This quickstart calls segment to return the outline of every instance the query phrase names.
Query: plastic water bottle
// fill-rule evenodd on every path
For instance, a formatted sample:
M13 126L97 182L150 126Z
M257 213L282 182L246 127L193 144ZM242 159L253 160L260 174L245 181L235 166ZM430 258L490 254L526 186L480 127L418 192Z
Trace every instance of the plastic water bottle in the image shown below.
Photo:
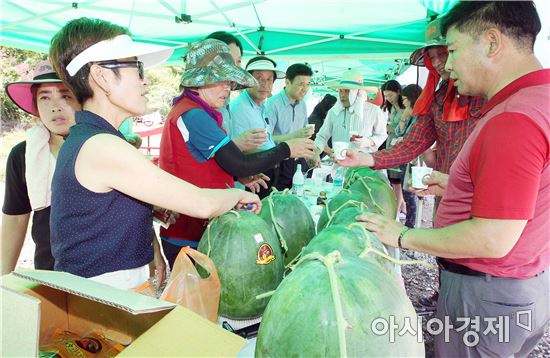
M345 169L346 168L338 166L340 167L337 167L334 173L333 180L333 190L335 194L341 191L343 187L344 175Z
M292 181L292 186L293 194L298 195L296 196L302 197L304 194L304 184L305 180L304 175L302 172L302 165L297 163L297 167L296 171L293 176Z

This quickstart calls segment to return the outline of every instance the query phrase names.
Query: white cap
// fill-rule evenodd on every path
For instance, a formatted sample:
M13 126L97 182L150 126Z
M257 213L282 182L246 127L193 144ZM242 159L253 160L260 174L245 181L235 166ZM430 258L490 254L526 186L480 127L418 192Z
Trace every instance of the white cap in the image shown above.
M267 59L261 59L250 62L249 62L246 67L246 71L250 72L253 71L273 71L275 74L275 78L278 79L285 78L286 76L285 72L280 71L276 69L275 64L271 61Z
M66 69L70 76L74 76L83 66L90 62L113 60L131 57L135 57L144 64L145 69L155 66L165 61L172 55L174 48L157 45L138 42L134 42L130 36L126 35L120 35L110 39L101 41L89 47L78 55L67 65Z

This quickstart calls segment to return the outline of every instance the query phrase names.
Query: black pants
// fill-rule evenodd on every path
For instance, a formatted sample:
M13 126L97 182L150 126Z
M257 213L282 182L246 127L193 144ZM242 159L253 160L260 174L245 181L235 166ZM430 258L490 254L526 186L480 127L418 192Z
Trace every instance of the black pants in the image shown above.
M414 228L416 221L417 198L416 194L403 190L402 189L403 196L406 206L407 211L405 225L406 226L410 228Z
M174 262L177 257L183 246L180 246L172 244L164 240L161 240L162 247L164 255L169 264L170 269L173 269ZM197 241L195 246L189 245L191 248L196 249L199 243L199 241Z
M306 171L308 167L305 159L301 158L297 160L293 158L289 158L280 163L280 171L278 183L274 186L278 189L277 190L281 191L285 189L292 189L292 179L295 172L297 168L297 164L302 164L302 172Z
M409 165L400 166L401 172L400 178L402 183L402 192L403 196L406 206L407 211L405 225L410 228L414 228L416 221L416 212L418 199L416 194L415 194L403 189L405 186L405 172L409 169Z

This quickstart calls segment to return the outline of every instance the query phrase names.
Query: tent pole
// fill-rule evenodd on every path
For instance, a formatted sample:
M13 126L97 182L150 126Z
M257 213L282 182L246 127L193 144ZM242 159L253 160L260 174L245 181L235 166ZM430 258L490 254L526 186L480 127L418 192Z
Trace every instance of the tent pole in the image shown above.
M399 40L385 39L381 38L365 37L357 36L349 35L351 36L346 36L346 38L354 40L362 41L375 42L387 43L400 44L406 45L423 46L425 45L425 42L409 41Z
M210 0L210 2L214 7L226 20L229 26L235 29L239 34L256 52L257 53L261 53L261 51L247 36L240 32L240 31L234 22L225 14L225 10L219 7L214 1L215 0Z

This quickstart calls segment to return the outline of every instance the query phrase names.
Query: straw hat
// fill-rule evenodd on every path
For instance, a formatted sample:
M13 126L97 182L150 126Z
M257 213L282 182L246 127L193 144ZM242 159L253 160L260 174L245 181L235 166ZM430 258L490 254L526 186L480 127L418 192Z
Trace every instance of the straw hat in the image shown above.
M341 89L364 89L368 88L364 85L362 73L359 70L353 69L345 71L342 75L342 78L338 80L336 84L329 86L330 88Z
M411 54L410 59L410 64L418 66L425 66L424 60L424 56L428 48L435 46L446 46L446 42L441 32L441 21L438 17L427 25L425 33L426 41L426 45L416 50Z
M35 66L32 80L20 81L9 83L6 86L6 92L9 97L19 108L32 115L39 116L38 109L36 108L31 89L32 86L37 84L54 83L62 83L62 80L58 76L49 61L42 61Z
M219 82L230 81L238 84L240 88L257 87L257 82L251 74L234 64L233 58L227 45L221 41L213 39L207 39L190 44L185 63L185 70L181 79L181 85L184 87L200 87Z

